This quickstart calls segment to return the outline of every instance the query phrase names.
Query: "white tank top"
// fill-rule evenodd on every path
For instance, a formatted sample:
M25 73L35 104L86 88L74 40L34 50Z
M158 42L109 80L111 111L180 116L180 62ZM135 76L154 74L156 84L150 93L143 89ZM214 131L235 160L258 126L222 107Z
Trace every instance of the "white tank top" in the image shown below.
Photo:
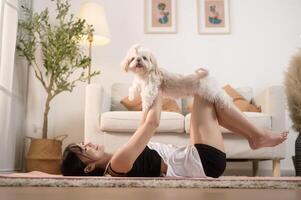
M194 145L190 145L185 147L181 147L173 145L154 142L149 142L147 146L151 149L155 150L161 157L167 166L167 169L166 176L181 177L185 177L202 178L206 177L202 164L200 157L196 148Z

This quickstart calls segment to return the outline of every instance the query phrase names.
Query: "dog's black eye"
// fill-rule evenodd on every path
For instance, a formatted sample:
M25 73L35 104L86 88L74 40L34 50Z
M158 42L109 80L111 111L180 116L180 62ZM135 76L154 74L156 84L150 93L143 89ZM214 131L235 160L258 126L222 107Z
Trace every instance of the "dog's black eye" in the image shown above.
M135 58L134 57L130 59L130 62L132 62Z
M147 59L144 55L143 58L144 60L148 60Z

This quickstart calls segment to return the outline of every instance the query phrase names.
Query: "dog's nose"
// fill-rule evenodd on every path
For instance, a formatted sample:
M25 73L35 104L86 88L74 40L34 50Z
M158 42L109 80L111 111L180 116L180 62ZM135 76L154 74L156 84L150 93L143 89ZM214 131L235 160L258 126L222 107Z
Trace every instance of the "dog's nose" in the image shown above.
M141 62L141 58L137 58L136 60L138 63Z

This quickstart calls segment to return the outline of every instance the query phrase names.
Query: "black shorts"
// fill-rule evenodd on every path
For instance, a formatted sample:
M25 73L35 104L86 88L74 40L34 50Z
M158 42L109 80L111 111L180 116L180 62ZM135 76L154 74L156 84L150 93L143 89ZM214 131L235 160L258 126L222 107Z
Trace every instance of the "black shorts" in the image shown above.
M206 176L210 177L217 178L222 175L226 167L226 154L220 150L213 147L209 145L203 144L194 144L199 154L203 167Z

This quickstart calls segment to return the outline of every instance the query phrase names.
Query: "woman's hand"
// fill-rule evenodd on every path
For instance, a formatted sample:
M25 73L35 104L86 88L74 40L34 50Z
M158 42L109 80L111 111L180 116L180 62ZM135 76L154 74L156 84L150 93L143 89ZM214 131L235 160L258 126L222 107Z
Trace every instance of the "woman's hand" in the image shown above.
M154 126L156 129L159 126L160 122L161 113L162 109L162 92L163 91L159 90L158 95L154 101L153 105L151 106L146 115L145 121L144 124L147 125Z
M140 126L144 125L145 121L146 123L147 115L148 117L150 111L152 110L153 113L158 113L154 116L153 114L150 118L152 119L149 119L148 123L150 123L152 122L159 125L160 120L160 116L162 107L162 92L163 91L159 90L158 95L155 99L152 106L146 111L142 111L142 113L139 125Z

